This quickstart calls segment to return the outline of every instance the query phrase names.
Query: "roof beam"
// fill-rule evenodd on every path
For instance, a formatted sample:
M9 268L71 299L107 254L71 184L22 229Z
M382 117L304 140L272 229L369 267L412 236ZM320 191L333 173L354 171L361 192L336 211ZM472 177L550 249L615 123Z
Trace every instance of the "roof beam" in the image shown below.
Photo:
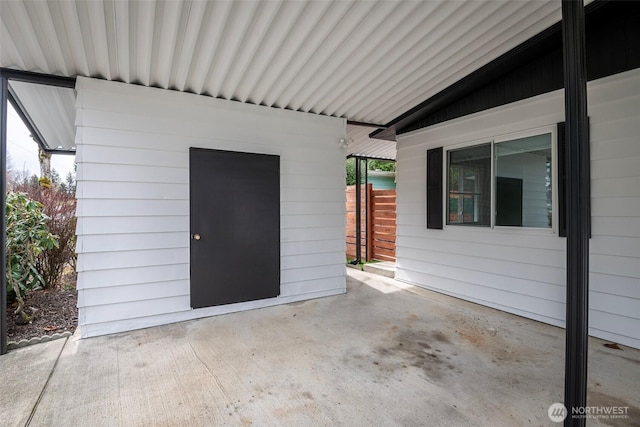
M70 88L75 89L76 79L75 77L68 77L18 70L6 68L0 68L0 76L11 80L53 86Z
M370 127L380 129L385 129L386 127L385 125L377 124L373 123L363 122L351 120L347 120L347 124L349 125L365 127Z

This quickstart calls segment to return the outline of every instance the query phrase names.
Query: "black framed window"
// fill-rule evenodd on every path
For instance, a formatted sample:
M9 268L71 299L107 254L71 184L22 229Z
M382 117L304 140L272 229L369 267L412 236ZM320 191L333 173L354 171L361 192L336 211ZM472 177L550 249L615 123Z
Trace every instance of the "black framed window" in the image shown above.
M553 131L541 129L533 132L521 133L511 138L501 138L490 142L453 149L446 151L446 183L445 212L447 225L458 225L492 227L514 227L552 229L554 225L554 162Z
M490 226L491 222L490 214L491 206L491 143L479 145L448 151L447 207L447 224Z
M537 135L494 143L495 169L495 226L513 226L539 228L552 228L552 208L553 202L552 193L552 137L551 133Z

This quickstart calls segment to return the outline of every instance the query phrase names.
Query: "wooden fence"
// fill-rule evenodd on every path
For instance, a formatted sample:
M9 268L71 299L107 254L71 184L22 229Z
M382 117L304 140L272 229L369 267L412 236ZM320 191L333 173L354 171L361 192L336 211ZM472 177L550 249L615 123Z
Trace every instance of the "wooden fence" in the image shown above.
M361 190L361 260L395 261L396 217L396 190L373 190L371 183L367 186L362 185ZM356 251L356 205L355 186L347 186L346 193L347 226L346 231L347 257L355 259Z

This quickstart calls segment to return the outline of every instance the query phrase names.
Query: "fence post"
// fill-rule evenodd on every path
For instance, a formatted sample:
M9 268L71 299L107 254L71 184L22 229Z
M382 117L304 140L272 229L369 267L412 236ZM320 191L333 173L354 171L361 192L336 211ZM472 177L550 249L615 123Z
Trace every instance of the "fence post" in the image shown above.
M367 213L366 236L367 247L366 252L366 260L369 261L373 258L373 214L374 210L373 189L372 184L367 184Z

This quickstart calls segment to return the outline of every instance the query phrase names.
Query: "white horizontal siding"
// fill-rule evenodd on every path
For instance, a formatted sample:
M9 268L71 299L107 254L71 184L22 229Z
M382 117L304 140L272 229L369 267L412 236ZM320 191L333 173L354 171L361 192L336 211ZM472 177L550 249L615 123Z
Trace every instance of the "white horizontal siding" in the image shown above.
M84 195L78 195L77 217L139 217L162 216L178 216L187 215L189 211L189 200L142 200L120 199L115 203L114 200L96 199L91 199Z
M78 271L106 270L163 265L170 260L171 263L188 263L189 259L189 253L182 248L159 248L157 249L130 251L123 251L104 253L94 253L82 252L78 258L77 267Z
M125 182L93 181L85 181L77 184L77 191L96 199L137 199L183 200L188 198L189 185L185 183L155 183Z
M118 83L79 78L77 86L77 206L79 319L83 336L90 336L345 292L344 241L345 211L344 175L344 153L337 141L345 137L346 127L344 120L247 105L187 94ZM189 293L189 147L195 147L279 155L281 175L281 295L275 299L191 310Z
M77 229L83 231L84 235L112 234L116 229L120 234L133 233L152 233L175 232L189 232L189 219L181 216L162 215L164 216L144 217L101 217L97 216L91 217L78 217ZM83 242L79 240L77 244L82 246Z
M154 233L142 233L94 235L88 234L84 235L82 241L82 247L78 252L87 253L116 252L142 250L150 250L162 247L172 249L189 247L190 240L188 234L183 232L158 232Z
M189 295L189 280L182 280L180 281L169 281L123 285L118 288L118 292L113 292L111 288L107 287L85 289L81 295L81 300L77 303L82 306L86 306L109 305L128 302L132 302L132 295L136 296L142 300L146 299L146 295L154 295L155 299L184 295Z
M590 326L594 335L640 348L640 194L638 184L640 180L640 99L640 70L635 70L592 83L589 88L589 108L591 143L592 231L590 269Z
M622 178L608 178L592 179L591 186L591 193L594 198L623 197L640 197L640 177L624 177Z
M316 240L312 241L301 241L295 242L291 241L287 242L281 242L281 255L293 255L301 253L314 253L337 252L335 251L345 252L346 248L345 239L341 238L339 239L334 239L319 241Z
M442 230L426 230L426 149L491 139L512 133L552 125L564 120L563 92L558 91L454 120L403 136L398 140L397 169L397 278L434 290L560 326L564 325L565 309L565 239L558 237L555 230L497 229L449 226ZM591 150L592 226L590 266L590 333L596 336L640 348L640 167L640 108L640 69L592 82L588 86Z
M534 276L537 283L536 289L546 284L560 286L564 285L564 270L560 267L536 264L527 259L527 262L511 261L507 258L501 259L497 256L491 257L491 255L480 252L469 255L464 255L454 252L444 252L437 249L432 250L413 250L413 254L420 253L420 258L411 259L411 251L403 260L403 265L408 267L412 264L421 263L424 259L429 260L430 270L435 271L450 271L450 274L461 274L467 276L466 272L473 272L473 277L479 282L484 281L486 286L494 286L493 280L503 282L509 282L512 278L515 284L517 279L530 280ZM479 258L483 263L481 271L474 268ZM513 291L512 284L508 283L509 289ZM522 291L527 294L527 289ZM445 273L438 273L444 276ZM541 266L546 267L541 270Z
M286 218L283 218L288 228L301 228L308 229L306 228L329 227L333 226L341 221L344 221L344 216L337 214L328 214L324 215L286 215Z
M600 235L626 237L624 236L633 237L640 237L640 218L636 217L592 217L592 232L593 236Z
M285 228L281 224L281 242L303 242L311 240L316 241L333 241L337 239L344 240L345 234L344 226L328 227L306 228Z
M78 272L79 282L83 282L83 290L90 289L104 288L115 293L114 287L119 286L152 283L159 283L165 281L189 280L189 265L185 263L167 263L159 266L149 266L129 268L85 271Z
M77 175L81 175L85 181L131 182L146 183L168 183L173 184L188 183L189 175L187 168L165 168L153 166L148 166L113 164L92 163L86 162L80 163L78 153L76 158L77 168Z
M114 304L90 305L85 306L83 315L79 315L79 320L82 324L87 325L98 323L111 322L115 320L125 320L177 312L184 311L184 306L190 304L189 295L172 295L161 298L149 298L132 300L130 299L124 302L119 302ZM117 314L117 318L114 319L114 310ZM125 291L119 287L118 291Z
M344 264L345 258L344 254L337 252L328 252L326 253L319 253L283 256L281 258L281 267L283 270L287 270L299 268L323 266L333 266L337 264Z

